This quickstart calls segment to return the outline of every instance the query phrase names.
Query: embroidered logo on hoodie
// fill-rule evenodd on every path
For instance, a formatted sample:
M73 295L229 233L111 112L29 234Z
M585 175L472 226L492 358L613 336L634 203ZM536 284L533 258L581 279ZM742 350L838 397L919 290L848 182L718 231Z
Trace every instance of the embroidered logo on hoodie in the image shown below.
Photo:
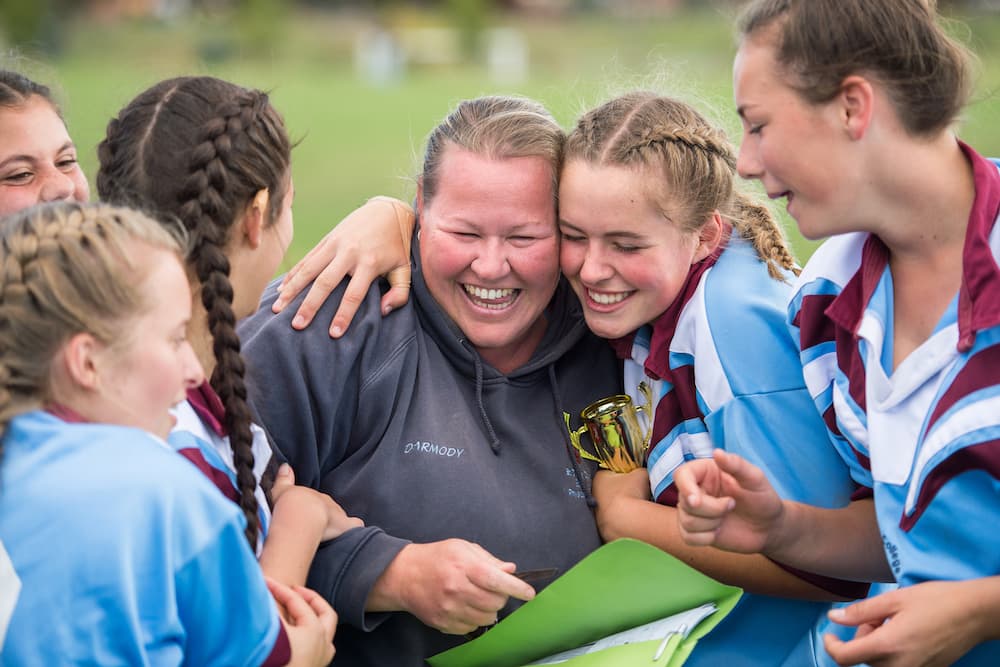
M464 452L464 448L458 448L445 446L425 441L415 441L404 444L404 454L423 454L451 458L456 458L461 457Z

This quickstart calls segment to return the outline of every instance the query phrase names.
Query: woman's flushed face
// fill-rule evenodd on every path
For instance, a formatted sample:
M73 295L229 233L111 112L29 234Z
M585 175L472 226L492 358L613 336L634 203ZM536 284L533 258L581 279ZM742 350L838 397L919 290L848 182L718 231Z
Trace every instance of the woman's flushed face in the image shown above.
M38 95L30 97L22 106L0 107L0 216L16 212L39 203L60 200L88 201L89 195L88 183L77 161L77 151L62 120L48 101Z
M744 127L738 160L738 172L745 178L760 180L770 199L785 198L788 212L794 218L805 237L814 239L845 231L844 219L850 219L851 201L845 195L846 180L861 167L847 155L850 143L836 104L811 105L790 85L775 58L773 30L765 30L745 38L738 51L734 64L734 98Z
M621 337L654 320L666 310L678 296L693 262L698 260L698 236L693 232L682 232L647 195L648 188L642 173L623 167L592 164L584 160L570 159L563 167L560 183L561 268L580 300L588 326L595 333L606 338Z
M505 372L526 363L545 331L544 310L552 297L559 279L558 244L551 165L542 157L524 157L493 160L450 145L441 159L437 191L429 202L418 196L421 262L425 280L433 297L489 363Z
M162 249L141 248L138 255L145 266L149 267L142 288L146 293L146 307L144 312L126 320L122 328L122 340L104 348L98 368L100 375L100 390L107 410L102 417L108 422L141 428L165 439L175 422L169 409L186 398L186 390L204 381L204 373L187 338L187 327L191 314L191 293L185 270L177 256Z

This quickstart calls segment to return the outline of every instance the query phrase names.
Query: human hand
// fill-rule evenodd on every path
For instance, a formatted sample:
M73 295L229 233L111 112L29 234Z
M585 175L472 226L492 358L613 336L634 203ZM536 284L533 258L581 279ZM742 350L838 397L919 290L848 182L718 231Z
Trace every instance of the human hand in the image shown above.
M943 667L951 665L985 638L982 624L989 621L992 615L975 613L981 579L956 582L932 581L894 590L829 612L829 618L838 624L858 627L854 639L845 642L832 634L826 634L823 639L826 650L840 666L866 663L874 667Z
M334 539L352 528L365 526L363 521L356 517L348 516L343 507L327 494L308 487L296 485L294 479L294 472L288 464L284 463L278 469L272 489L272 498L275 516L280 502L283 515L291 514L298 521L305 520L309 526L322 526L321 541Z
M337 225L285 275L278 289L280 294L271 309L276 313L284 309L310 282L314 281L291 323L294 328L303 329L308 326L323 303L347 275L351 276L340 305L330 325L330 337L339 338L347 328L368 291L369 286L381 275L386 275L391 288L381 299L381 309L383 316L407 302L410 286L410 244L415 218L412 208L403 202L387 197L374 197L346 217Z
M465 634L481 626L487 626L496 622L498 613L511 597L522 600L532 599L536 593L531 586L513 575L516 564L499 560L477 544L458 539L451 539L432 543L407 545L399 553L376 583L368 604L368 610L406 610L427 625L447 634Z
M338 616L326 600L310 589L300 586L290 587L268 578L267 583L269 590L282 611L283 621L291 649L291 657L290 666L325 666L331 662L335 653L333 642Z
M716 448L712 458L696 459L683 464L675 471L674 481L678 491L678 520L682 538L689 544L696 546L710 545L727 550L745 553L756 553L766 550L772 532L784 514L784 504L761 470L737 455Z

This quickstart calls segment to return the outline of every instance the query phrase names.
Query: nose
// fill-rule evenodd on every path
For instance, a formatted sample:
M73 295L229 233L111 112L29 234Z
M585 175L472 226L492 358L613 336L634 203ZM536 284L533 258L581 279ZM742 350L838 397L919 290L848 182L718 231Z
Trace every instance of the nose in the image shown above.
M603 251L595 244L592 243L588 245L579 273L581 281L589 285L597 285L606 280L610 279L614 274L614 270L610 263L606 261Z
M40 189L40 201L45 202L67 200L72 197L75 189L74 183L70 176L55 168L51 168L44 176L44 180Z
M502 241L496 240L482 244L478 254L471 264L471 269L477 276L485 281L496 280L506 276L512 271L507 256L507 247Z
M745 133L740 146L737 159L737 171L740 176L745 179L759 179L762 174L762 170L756 148L751 145L753 141L749 141Z
M185 348L182 358L182 378L185 389L195 388L201 385L205 380L205 373L190 343L184 342Z

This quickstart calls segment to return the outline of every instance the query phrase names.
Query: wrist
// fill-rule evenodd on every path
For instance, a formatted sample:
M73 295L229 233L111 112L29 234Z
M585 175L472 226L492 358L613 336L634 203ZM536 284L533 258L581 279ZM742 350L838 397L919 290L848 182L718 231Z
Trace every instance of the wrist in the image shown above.
M413 545L407 545L397 554L382 573L376 580L369 594L365 607L366 611L372 612L409 611L409 606L406 600L404 588L407 553Z

